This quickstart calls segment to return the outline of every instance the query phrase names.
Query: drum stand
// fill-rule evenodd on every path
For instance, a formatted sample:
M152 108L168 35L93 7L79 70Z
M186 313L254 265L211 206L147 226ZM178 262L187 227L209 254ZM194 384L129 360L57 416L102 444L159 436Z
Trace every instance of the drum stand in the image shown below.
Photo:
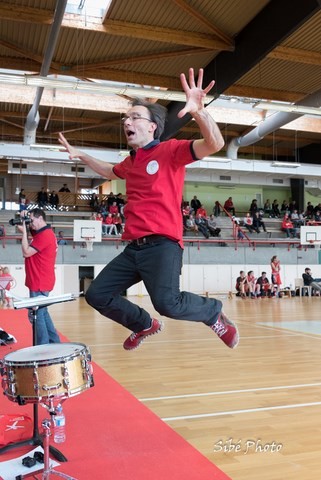
M38 423L38 403L34 403L33 408L33 434L32 438L26 440L13 443L0 448L0 454L5 452L13 448L18 448L22 446L30 445L37 446L43 446L43 441L42 437L39 432ZM38 306L35 306L29 309L32 311L32 322L33 342L33 346L37 345L37 314ZM56 448L50 445L49 448L50 453L60 462L66 462L67 458ZM23 400L20 404L19 399L18 400L19 405L24 405Z
M76 478L55 470L53 468L50 464L49 450L50 448L49 442L49 438L51 434L50 429L53 420L45 419L42 423L43 431L43 435L44 441L43 439L44 457L44 466L43 470L39 470L28 473L24 475L20 475L16 477L16 480L23 480L31 477L38 480L38 474L42 472L41 480L50 480L51 474L64 478L68 480L77 480ZM52 416L52 412L50 411L50 412Z

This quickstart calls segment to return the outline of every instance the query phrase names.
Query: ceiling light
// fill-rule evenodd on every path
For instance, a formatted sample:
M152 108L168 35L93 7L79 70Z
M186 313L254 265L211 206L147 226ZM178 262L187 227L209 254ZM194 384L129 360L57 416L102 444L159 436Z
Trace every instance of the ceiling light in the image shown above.
M152 98L173 101L186 102L186 94L183 92L131 86L124 84L109 84L100 82L99 84L92 82L80 81L75 79L74 81L64 79L50 78L32 75L8 74L0 73L0 84L11 85L19 85L23 86L47 88L55 89L70 90L77 92L89 93L105 95L121 95L131 97L135 97L139 96L147 98ZM208 103L215 99L213 96L206 96L206 102Z
M302 105L290 104L279 102L267 102L259 101L254 104L252 108L260 108L264 110L270 110L301 114L316 115L321 116L321 109L317 107L310 107Z
M38 150L55 151L64 151L65 149L66 148L61 145L57 145L43 144L31 144L29 145L31 150Z
M283 162L275 161L271 163L271 166L278 167L296 168L301 167L301 164L299 163Z
M44 161L45 160L35 159L22 159L23 162L34 163L43 163Z
M208 157L203 157L201 161L210 161L216 163L231 163L231 160L227 158Z

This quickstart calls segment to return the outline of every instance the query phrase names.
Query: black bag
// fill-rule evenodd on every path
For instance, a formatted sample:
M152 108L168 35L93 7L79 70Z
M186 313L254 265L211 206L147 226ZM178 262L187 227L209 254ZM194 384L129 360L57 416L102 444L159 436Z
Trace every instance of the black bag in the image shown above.
M6 332L2 329L0 327L0 345L5 345L9 343L16 343L16 339L10 334Z

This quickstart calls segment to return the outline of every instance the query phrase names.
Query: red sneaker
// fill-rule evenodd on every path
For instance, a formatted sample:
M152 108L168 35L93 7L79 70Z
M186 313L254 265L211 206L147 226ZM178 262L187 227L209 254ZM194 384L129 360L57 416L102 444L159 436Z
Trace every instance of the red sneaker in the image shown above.
M123 344L124 349L126 350L130 350L135 349L142 343L145 338L149 336L157 333L163 330L164 324L163 322L156 319L152 319L152 323L150 328L149 326L149 328L136 333L134 332L127 338Z
M219 315L218 319L215 324L210 327L226 345L230 348L236 348L239 342L239 335L237 327L233 323L233 322L228 319L225 314L221 311Z

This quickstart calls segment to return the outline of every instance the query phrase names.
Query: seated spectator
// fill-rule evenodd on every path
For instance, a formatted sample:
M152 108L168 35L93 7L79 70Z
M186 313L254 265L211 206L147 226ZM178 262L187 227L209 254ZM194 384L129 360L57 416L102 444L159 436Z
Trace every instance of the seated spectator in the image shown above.
M111 213L113 215L117 214L118 212L119 214L119 209L117 205L117 202L113 202L113 204L109 206L109 213Z
M116 226L113 222L113 218L111 213L108 213L108 214L102 222L102 232L103 236L105 236L113 234L117 235L117 230Z
M312 275L311 269L307 267L302 275L304 286L310 286L312 287L312 291L315 292L319 297L321 290L321 278L313 278Z
M102 200L99 205L98 208L97 212L101 214L104 219L108 213L107 204L108 203L104 200Z
M295 238L297 233L297 230L290 219L288 214L285 214L281 225L281 229L286 233L287 237L288 238L293 237L291 238Z
M314 218L316 214L320 214L321 208L321 203L320 203L314 207L314 212L313 210Z
M244 240L245 238L245 236L240 227L237 224L236 229L236 238L239 240Z
M107 198L107 202L108 210L109 212L109 208L115 201L117 204L117 197L112 193L114 192L110 192L110 193Z
M316 223L320 223L321 221L321 212L318 210L317 210L314 215L314 217L313 221Z
M117 234L120 235L121 235L123 230L122 223L122 218L120 214L121 213L116 213L116 214L112 216L113 220L113 224L116 226Z
M67 245L67 242L64 237L64 233L63 231L59 231L58 233L57 244L60 245Z
M225 201L224 205L224 209L229 213L234 216L235 216L235 208L233 202L232 197L230 197Z
M249 211L252 216L253 218L254 216L254 215L258 210L257 200L255 199L253 199L250 206Z
M49 204L53 207L51 208L57 209L57 208L59 204L59 197L55 190L52 190L52 191L49 198Z
M265 297L267 296L270 298L272 295L272 286L268 280L266 272L262 272L260 277L257 279L256 284L259 285L260 288L259 293L261 297Z
M217 224L215 220L214 214L211 214L208 220L207 221L207 226L211 236L218 237L220 236L221 229L217 227Z
M259 230L256 229L253 224L253 219L250 214L251 213L247 213L243 220L243 223L244 225L250 233L256 232L259 233Z
M270 216L271 216L273 212L272 211L272 207L269 199L267 199L264 204L263 211L264 209L264 213Z
M306 216L304 211L303 210L300 214L299 212L299 221L300 219L303 223L301 224L304 225L306 224Z
M279 205L277 199L275 199L272 204L272 217L275 218L279 218L280 214Z
M215 217L221 216L220 215L221 211L219 202L217 201L216 200L214 205L213 212Z
M42 190L38 192L37 197L37 201L39 208L43 208L47 205L48 201L48 197L47 193L44 188L43 186L41 189Z
M25 190L23 189L21 189L18 199L19 207L20 212L24 210L26 210L26 197Z
M236 295L242 297L242 298L246 298L246 294L248 290L247 279L246 275L244 271L240 271L240 275L241 276L237 277L236 283L236 287L237 293Z
M314 206L310 203L312 202L308 202L307 205L305 214L308 219L312 219L313 218L314 210Z
M184 228L185 231L191 231L199 233L198 232L198 228L195 222L195 219L193 214L191 213L185 221Z
M256 279L256 278L253 271L249 271L247 275L247 280L248 290L251 298L254 299L259 295L260 291L260 285L257 284Z
M196 212L196 216L197 216L201 215L203 218L207 218L207 214L206 210L202 204L201 205L197 210Z
M207 220L199 214L197 216L196 214L195 222L198 229L204 236L207 240L208 239L210 235L207 225Z
M184 202L186 203L182 206L182 213L183 217L189 217L189 216L191 212L190 206L189 206L188 202Z
M305 224L304 220L301 218L300 217L297 210L296 209L291 213L290 218L295 228L299 228L301 226Z
M281 209L280 209L282 213L289 212L289 205L287 201L285 200L284 200L281 205Z
M293 211L298 209L297 205L296 200L291 200L289 204L289 211L291 215Z
M201 203L199 199L198 199L196 195L194 195L193 199L191 201L191 209L192 209L194 214L196 214L196 210L197 211L199 207L200 209Z
M96 193L93 193L91 197L90 204L91 209L95 212L98 212L99 208L99 199Z
M254 213L253 218L253 226L256 232L258 233L260 232L260 228L262 227L264 232L267 232L264 221L263 220L263 212L261 211L257 211L259 212Z
M120 213L122 214L122 211L125 205L125 199L123 197L122 193L118 193L116 196L116 202Z

